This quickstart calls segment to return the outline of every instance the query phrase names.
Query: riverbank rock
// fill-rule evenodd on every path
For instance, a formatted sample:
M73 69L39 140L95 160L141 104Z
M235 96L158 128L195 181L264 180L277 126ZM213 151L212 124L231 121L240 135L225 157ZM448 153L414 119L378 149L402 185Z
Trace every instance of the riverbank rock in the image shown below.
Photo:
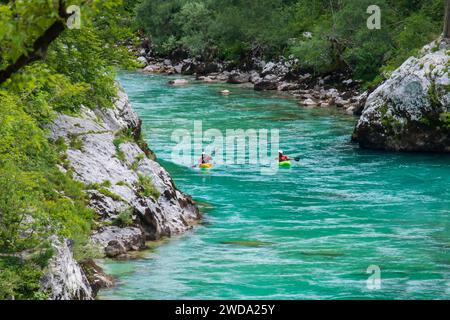
M147 66L143 69L144 72L149 73L160 73L164 72L164 67L161 65L156 64L152 64Z
M92 238L94 243L102 248L107 256L112 258L124 254L129 251L137 251L145 248L145 236L143 231L136 227L128 227L122 228L115 226L106 226L108 227L103 227L93 233Z
M287 82L283 81L283 82L278 83L277 88L278 91L291 91L298 90L301 88L301 84L292 82Z
M241 84L249 82L250 78L250 74L249 73L236 71L236 72L231 73L228 78L227 82L231 84Z
M425 47L420 58L410 57L400 68L396 70L388 80L377 88L368 98L364 109L354 131L353 138L361 147L366 148L401 151L450 152L450 115L449 44L444 42L435 42Z
M96 264L94 260L89 259L80 263L80 264L88 280L92 290L92 295L95 297L100 289L105 288L110 288L114 286L114 279L110 276L105 273L101 267Z
M141 64L145 66L146 66L148 62L146 58L147 57L141 56L137 58L137 61Z
M278 81L275 79L263 79L254 84L254 90L259 91L266 91L277 90L278 88Z
M62 139L68 147L66 170L71 170L75 179L84 183L90 198L90 205L98 215L101 224L112 224L127 211L131 216L133 222L143 230L145 240L155 240L163 237L181 233L191 229L196 220L200 219L199 211L192 199L175 188L174 184L167 171L154 161L152 155L147 146L141 139L141 121L133 111L125 93L121 92L112 109L95 109L81 108L79 116L59 115L50 128L50 138L55 140ZM118 233L117 241L121 243L121 237Z
M59 114L49 128L49 138L67 146L66 160L61 170L71 172L74 179L86 184L86 191L90 197L89 205L97 214L97 226L92 235L92 242L101 248L107 257L116 257L130 251L145 248L145 240L156 240L164 237L182 233L190 229L201 216L192 198L177 189L167 171L154 161L155 157L141 137L141 121L132 108L125 93L120 90L112 108L89 109L82 106L77 116ZM98 268L89 268L88 278L79 265L73 258L70 247L66 244L56 247L56 253L49 265L49 273L43 278L42 289L50 294L50 299L92 299L101 285L110 285L110 281L101 274ZM120 228L114 224L121 225L125 215L128 225Z
M84 272L78 263L74 259L72 251L72 244L70 240L60 241L56 239L52 241L53 245L54 254L48 265L48 270L41 280L41 291L46 292L51 300L92 300L94 296L89 282Z

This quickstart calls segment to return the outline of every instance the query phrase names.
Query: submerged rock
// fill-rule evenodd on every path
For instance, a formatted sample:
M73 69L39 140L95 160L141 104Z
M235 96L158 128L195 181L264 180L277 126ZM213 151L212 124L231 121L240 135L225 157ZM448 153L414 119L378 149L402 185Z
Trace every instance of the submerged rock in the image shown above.
M377 88L368 98L360 119L354 131L353 140L359 143L361 147L387 150L402 151L450 152L450 111L449 44L442 42L437 42L425 47L420 58L411 57L398 69L392 75L388 80Z
M307 256L316 256L333 257L339 257L344 255L344 253L336 251L320 250L316 251L302 251L301 254Z
M234 245L249 247L260 247L272 245L272 243L271 242L267 242L254 240L236 240L234 241L222 241L221 244Z

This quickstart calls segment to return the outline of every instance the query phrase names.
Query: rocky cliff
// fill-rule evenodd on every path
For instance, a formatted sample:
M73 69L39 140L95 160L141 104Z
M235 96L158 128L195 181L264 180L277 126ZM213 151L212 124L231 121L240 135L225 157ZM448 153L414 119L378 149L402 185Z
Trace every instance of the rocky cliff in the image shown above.
M449 53L450 45L442 41L437 41L425 47L418 58L414 57L409 58L399 69L395 71L389 79L375 90L368 98L361 117L354 131L353 140L359 143L361 147L366 148L401 151L450 152L450 102Z
M145 241L178 234L190 229L196 220L200 219L200 213L192 199L178 190L167 172L154 160L154 156L141 137L141 121L132 109L125 93L120 92L113 109L92 109L82 108L78 116L59 115L50 128L50 138L67 146L67 160L61 170L72 172L75 179L84 183L90 198L89 206L93 208L97 214L96 221L97 226L92 235L92 242L102 250L105 256L114 257L124 254L128 251L145 248ZM51 292L52 299L90 299L96 294L92 287L93 283L87 284L88 278L96 279L96 274L88 276L75 260L69 247L65 243L56 246L56 253L50 264L49 273L43 280L43 288Z

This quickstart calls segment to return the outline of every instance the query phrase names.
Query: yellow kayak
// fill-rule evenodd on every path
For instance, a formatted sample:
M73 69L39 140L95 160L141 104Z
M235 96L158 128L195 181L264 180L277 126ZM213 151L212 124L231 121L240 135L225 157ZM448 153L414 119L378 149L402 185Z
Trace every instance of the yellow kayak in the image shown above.
M204 170L208 169L212 169L213 167L213 165L209 163L205 163L203 164L199 164L199 168L202 169L206 169Z

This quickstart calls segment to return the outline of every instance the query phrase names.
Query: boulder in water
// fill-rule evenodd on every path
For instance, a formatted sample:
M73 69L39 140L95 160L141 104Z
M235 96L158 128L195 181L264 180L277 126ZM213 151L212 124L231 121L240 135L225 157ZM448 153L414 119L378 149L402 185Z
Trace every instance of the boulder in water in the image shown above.
M368 98L361 116L353 134L353 141L358 142L361 147L397 151L450 152L450 89L449 66L449 53L450 45L444 41L438 41L423 48L421 58L411 57L398 69L394 72L390 78L376 89Z
M220 243L230 245L235 245L247 247L260 247L272 245L272 244L273 243L269 242L254 240L235 240L231 241L223 241Z

